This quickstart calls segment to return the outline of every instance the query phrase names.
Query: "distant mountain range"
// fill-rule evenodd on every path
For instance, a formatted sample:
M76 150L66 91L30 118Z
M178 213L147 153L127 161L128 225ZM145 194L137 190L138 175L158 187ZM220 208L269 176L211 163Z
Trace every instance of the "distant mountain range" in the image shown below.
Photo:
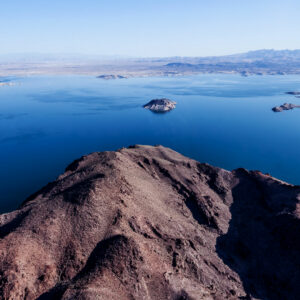
M221 56L195 57L173 57L151 58L139 58L120 56L116 56L69 54L22 54L0 55L0 75L37 74L59 73L60 74L81 74L98 75L107 74L123 76L165 76L182 75L198 73L238 73L244 76L255 74L260 75L268 74L272 75L281 74L300 74L300 50L258 50L245 53Z
M250 51L246 53L231 55L227 56L223 56L221 57L225 59L244 60L249 60L247 59L254 60L286 60L295 60L300 61L300 50L276 50L270 49L272 50L262 50Z

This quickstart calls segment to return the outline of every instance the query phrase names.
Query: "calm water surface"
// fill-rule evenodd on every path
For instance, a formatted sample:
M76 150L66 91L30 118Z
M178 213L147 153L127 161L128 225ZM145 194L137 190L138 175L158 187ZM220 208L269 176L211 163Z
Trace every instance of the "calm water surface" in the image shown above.
M271 107L287 102L300 104L300 99L283 93L300 89L300 76L264 76L242 77L235 75L200 75L187 77L167 78L141 78L106 81L87 76L67 76L12 78L0 78L0 81L13 80L17 85L0 87L0 212L8 211L16 208L26 197L57 177L71 161L83 155L94 151L113 150L133 144L162 144L198 160L231 170L241 166L250 169L257 169L294 184L300 184L300 109L273 114ZM140 107L150 100L158 97L167 97L177 102L177 108L169 113L157 115Z

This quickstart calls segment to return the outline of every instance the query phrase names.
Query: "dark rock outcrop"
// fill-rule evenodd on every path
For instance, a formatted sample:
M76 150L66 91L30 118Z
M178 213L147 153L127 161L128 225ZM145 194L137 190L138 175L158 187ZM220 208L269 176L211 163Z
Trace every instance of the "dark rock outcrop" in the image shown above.
M0 216L0 299L221 299L298 299L300 291L300 209L300 187L291 185L258 172L239 169L231 172L192 160L164 147L136 146L114 152L93 153L72 163L56 181L47 185L28 199L18 210Z
M149 102L143 106L146 109L148 109L154 112L166 112L171 110L175 108L177 103L166 98L161 98L163 99L154 99Z
M274 107L271 109L275 112L281 112L285 110L291 110L295 108L300 108L300 105L297 105L289 103L284 103L283 105Z

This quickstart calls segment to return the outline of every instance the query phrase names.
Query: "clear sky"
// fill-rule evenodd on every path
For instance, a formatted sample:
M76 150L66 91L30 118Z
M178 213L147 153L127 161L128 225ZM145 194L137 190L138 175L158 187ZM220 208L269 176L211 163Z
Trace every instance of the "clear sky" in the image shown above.
M228 54L260 49L300 49L300 0L6 0L2 0L0 7L0 54L19 53L71 53L136 56L199 56Z

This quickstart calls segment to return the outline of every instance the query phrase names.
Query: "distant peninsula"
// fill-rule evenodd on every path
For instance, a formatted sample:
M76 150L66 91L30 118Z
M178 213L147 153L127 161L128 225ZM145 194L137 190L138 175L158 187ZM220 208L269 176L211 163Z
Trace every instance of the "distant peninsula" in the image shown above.
M300 95L300 91L289 91L291 92L286 92L286 94L298 96Z
M143 106L146 109L148 109L154 112L163 113L163 112L167 112L174 109L175 108L177 103L173 101L166 98L161 98L163 99L154 99L149 102Z
M5 86L11 86L16 85L12 82L6 81L4 82L0 82L0 87Z

